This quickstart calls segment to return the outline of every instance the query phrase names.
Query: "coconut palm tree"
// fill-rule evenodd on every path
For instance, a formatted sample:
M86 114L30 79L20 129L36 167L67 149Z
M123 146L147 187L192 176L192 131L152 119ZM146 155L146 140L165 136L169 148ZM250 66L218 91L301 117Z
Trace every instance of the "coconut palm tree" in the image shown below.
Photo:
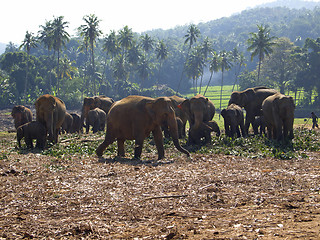
M146 34L142 36L141 37L141 46L144 51L144 55L146 58L146 53L147 53L154 48L155 40L147 34Z
M212 55L209 61L209 70L211 73L210 78L207 84L207 86L205 90L203 95L205 96L206 93L212 79L213 74L214 72L218 72L220 70L221 66L221 59L219 53L218 55L215 51L211 53L213 54Z
M24 41L23 42L20 46L19 49L23 48L26 50L27 54L27 61L26 68L25 81L24 94L24 98L26 101L27 91L28 78L29 64L29 60L30 52L31 48L33 48L37 47L37 39L32 35L34 34L30 33L27 31L25 35Z
M157 47L156 48L156 55L157 59L160 59L160 62L159 71L157 85L159 84L160 78L160 71L162 68L164 60L168 57L168 49L163 40L160 40L158 43Z
M193 82L194 93L196 94L197 92L197 80L201 75L203 71L204 61L200 48L195 48L191 53L187 61L186 66L186 72L189 77L192 78Z
M189 54L193 44L197 41L197 39L200 35L200 31L197 27L196 25L192 24L188 27L187 34L184 36L185 38L184 44L189 44L186 61L185 61L181 75L180 81L179 81L177 89L176 94L178 93L183 76L183 74L185 70L186 64L189 58Z
M201 45L200 50L203 56L204 62L203 68L207 67L206 66L206 63L208 59L208 54L213 51L212 46L212 44L208 37L206 37ZM202 82L203 78L204 68L202 71L201 77L199 91L199 95L201 92Z
M96 73L95 66L94 49L96 40L102 33L103 32L99 29L99 25L100 21L96 15L92 14L82 17L85 22L85 24L80 26L78 29L79 32L81 37L82 37L89 42L90 51L91 59L93 83L93 90L95 96L96 94L96 82L95 71Z
M218 54L220 55L221 63L220 67L222 74L221 82L220 99L220 110L221 112L222 102L222 95L223 87L224 75L224 71L227 70L227 71L231 69L232 65L232 63L231 52L228 52L224 50L223 50ZM220 119L220 114L219 117Z
M241 68L242 66L246 66L246 62L245 64L246 58L244 56L243 52L239 52L237 47L235 47L232 51L232 60L235 64L235 81L233 85L232 92L233 92L238 79L239 73L240 75Z
M124 28L119 31L119 41L120 45L123 49L123 55L125 55L125 54L129 48L133 45L133 41L134 37L132 29L131 29L127 26L124 27Z
M272 52L272 46L275 45L274 39L275 41L276 37L272 36L270 36L270 29L266 26L261 25L257 25L258 29L257 33L252 32L250 33L250 37L247 41L249 47L246 49L251 52L251 62L255 56L258 56L258 62L259 60L258 67L258 77L257 82L259 82L260 72L261 68L261 64L265 57L265 56L269 56Z
M52 36L53 40L53 49L58 53L57 76L59 76L60 76L60 67L59 69L60 61L60 52L62 48L66 46L66 42L68 42L70 38L70 36L66 31L65 29L67 28L69 23L65 21L63 16L58 16L60 17L55 18L52 23L52 29L50 35ZM57 82L57 94L59 97L59 87L60 89L59 77L58 77Z

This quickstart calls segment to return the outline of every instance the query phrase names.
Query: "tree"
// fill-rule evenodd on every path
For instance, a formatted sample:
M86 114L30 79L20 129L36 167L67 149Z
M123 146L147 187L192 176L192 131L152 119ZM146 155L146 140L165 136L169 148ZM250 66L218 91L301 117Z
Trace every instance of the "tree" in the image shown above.
M162 68L164 60L168 57L168 49L163 40L160 40L158 43L157 47L156 48L156 52L157 56L156 54L157 59L160 59L160 62L159 71L157 85L159 84L160 80L160 71Z
M188 76L188 77L192 78L193 82L193 86L195 94L197 93L197 79L201 76L203 72L204 62L203 56L201 52L201 48L197 47L199 48L195 48L191 53L187 61L186 66L186 72Z
M123 55L125 55L126 51L132 46L134 37L132 30L127 26L124 27L124 28L119 31L119 41L120 45L123 49Z
M215 52L212 52L212 55L209 61L209 71L211 72L209 82L208 80L207 86L205 90L203 95L205 96L206 93L212 79L213 74L214 72L218 72L220 70L221 66L221 59L220 55Z
M282 94L285 94L285 88L287 83L294 78L294 75L296 75L296 65L291 56L293 52L294 46L292 42L287 38L279 38L276 43L273 47L272 53L268 59L262 64L261 71L261 75L271 80L274 84L278 86Z
M66 46L66 42L68 42L70 38L70 35L66 32L65 28L69 27L68 26L68 22L64 21L64 17L62 16L58 16L60 17L55 18L52 23L52 27L51 34L53 38L53 48L58 54L57 74L58 75L56 76L60 76L60 67L59 69L60 61L60 52L62 48ZM59 97L59 87L60 89L59 81L59 77L58 77L57 82L57 94Z
M270 30L268 27L261 25L257 25L258 29L257 33L252 32L250 33L250 37L247 41L249 47L246 49L251 52L251 62L255 56L258 56L258 77L257 81L259 82L261 64L265 57L265 56L269 56L272 52L272 46L275 45L274 39L275 41L276 37L270 36Z
M37 47L37 41L35 37L34 37L32 33L30 33L27 31L23 42L20 46L19 49L23 48L26 50L27 54L27 61L26 68L25 79L24 96L24 97L26 101L27 93L28 78L29 64L29 60L30 52L31 48Z
M146 53L153 49L154 47L154 43L155 43L154 39L152 39L148 34L144 34L146 35L141 36L141 46L144 51L144 55L146 58Z
M188 51L187 53L187 57L183 67L180 79L177 89L176 94L178 93L183 76L183 74L185 70L186 64L189 58L189 54L193 44L197 41L197 39L200 35L200 31L195 24L191 24L188 29L187 34L184 36L185 38L184 44L188 44L189 43Z
M237 47L235 47L232 51L232 60L235 64L235 79L232 90L233 93L236 84L238 80L238 77L240 73L241 69L242 66L246 66L245 60L246 62L246 60L243 53L241 51L241 53L239 52Z
M199 94L201 93L202 81L203 77L204 69L206 65L205 63L206 63L208 58L208 54L212 52L212 44L208 37L206 37L201 45L200 50L202 54L204 59L204 63L202 72L201 77L199 90Z
M231 53L224 50L219 53L221 61L220 70L221 68L222 75L221 82L220 99L220 110L221 112L222 104L222 93L223 89L224 75L224 71L227 70L227 71L232 67L231 58ZM220 115L219 116L220 118Z
M93 82L93 91L95 96L96 94L96 74L94 53L94 49L96 40L102 33L103 32L99 29L99 25L100 21L94 14L90 14L83 17L83 19L85 22L85 24L80 26L78 29L80 36L84 38L85 40L89 42L91 57L92 72Z

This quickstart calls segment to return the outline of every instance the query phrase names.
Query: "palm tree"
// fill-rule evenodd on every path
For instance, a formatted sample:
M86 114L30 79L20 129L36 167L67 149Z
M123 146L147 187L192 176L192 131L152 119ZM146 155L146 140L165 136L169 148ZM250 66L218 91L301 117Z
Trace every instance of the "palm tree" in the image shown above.
M204 62L202 54L200 50L200 48L195 48L191 53L187 61L186 66L187 75L193 79L193 85L195 93L196 95L197 91L197 80L201 75L203 71Z
M123 49L123 55L125 55L126 51L132 46L134 37L132 29L131 29L127 26L126 26L121 30L119 32L119 41L120 45Z
M48 57L50 57L50 51L53 47L53 39L52 32L53 28L52 23L51 21L46 21L45 25L40 25L40 28L43 28L39 31L38 32L38 38L41 43L47 48L48 53ZM49 74L49 89L51 89L52 82L51 78L52 74ZM50 71L53 69L54 65L53 61L51 61L50 64Z
M261 68L261 64L265 57L265 56L269 56L272 52L272 46L275 45L274 39L275 41L276 37L270 36L270 29L266 26L261 25L257 25L258 29L257 33L252 32L250 33L250 37L247 41L247 42L249 46L247 50L252 52L251 55L251 62L255 56L258 56L259 61L258 68L258 77L257 82L259 82L260 72Z
M209 70L211 73L210 78L207 84L207 86L205 90L203 95L205 96L206 93L212 79L213 74L214 72L218 72L220 70L221 66L221 60L220 55L215 52L212 52L212 56L210 60L209 61Z
M201 46L200 50L203 56L204 60L205 63L207 62L208 56L209 53L212 52L212 44L209 39L210 38L206 37L201 45ZM202 82L203 78L204 68L202 71L201 77L199 91L199 95L201 92ZM207 65L205 64L203 66L203 68Z
M137 67L137 69L138 73L141 78L141 88L142 88L145 81L146 80L148 79L151 69L151 66L148 60L145 56L141 56L143 57L140 57Z
M94 49L96 40L102 33L103 32L99 29L99 25L100 21L97 17L96 15L92 14L82 17L85 22L85 24L80 26L78 29L79 32L81 37L82 37L89 42L90 49L91 51L91 57L93 84L93 90L95 96L96 94L96 85L95 70Z
M160 40L156 48L156 52L157 56L156 54L157 59L160 59L160 64L158 78L157 85L159 84L160 78L160 71L162 68L164 60L168 57L168 49L163 40Z
M144 51L144 56L146 56L146 53L153 49L154 47L154 43L155 43L154 39L153 39L147 34L143 35L145 36L141 36L141 46Z
M241 68L242 66L246 66L245 60L246 62L246 60L244 56L243 52L239 52L237 47L235 47L232 51L232 61L236 64L235 69L235 81L233 85L232 92L233 92L238 79L239 73L240 75Z
M27 91L28 76L29 66L29 60L30 52L31 48L37 47L37 41L35 37L34 37L32 33L30 33L27 31L23 42L20 46L19 49L23 48L26 50L27 54L27 58L26 71L25 80L24 97L26 101Z
M60 17L55 18L52 23L52 27L51 34L53 38L53 48L58 54L57 74L59 77L60 75L60 70L59 66L60 62L60 52L62 48L66 46L66 42L69 41L70 37L70 36L65 30L68 26L68 22L64 21L64 17L62 16L58 16ZM59 82L59 78L58 76L57 83L57 95L59 95L59 89L60 87Z
M120 52L120 48L116 34L116 32L115 31L111 31L110 34L106 35L106 38L105 36L102 48L103 46L103 51L106 51L105 65L105 69L103 73L102 80L104 77L104 75L106 71L107 65L107 56L109 55L111 59L111 62L113 62L116 55Z
M221 67L222 77L221 82L220 99L220 110L221 112L222 102L222 93L223 89L224 71L227 70L227 71L232 67L231 58L231 53L224 50L219 53L221 60ZM219 117L220 119L220 114Z
M176 94L178 93L183 76L184 70L185 70L186 62L188 61L190 50L192 46L197 40L197 39L200 35L200 31L195 24L191 24L188 29L187 34L184 36L185 38L184 44L190 43L189 44L187 55L187 61L185 61L181 75L180 81L179 81L177 89Z

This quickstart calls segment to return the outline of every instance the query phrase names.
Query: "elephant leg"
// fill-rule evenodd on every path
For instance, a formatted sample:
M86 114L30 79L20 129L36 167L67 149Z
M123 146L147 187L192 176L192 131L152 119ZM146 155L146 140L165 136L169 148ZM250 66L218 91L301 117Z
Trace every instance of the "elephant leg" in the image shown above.
M134 156L135 159L140 159L142 151L144 139L142 138L137 138L139 139L135 139L135 143Z
M236 126L235 130L236 129L237 138L240 138L241 136L239 126Z
M245 137L246 137L246 134L243 122L240 123L240 128L242 136Z
M107 132L105 138L105 140L100 144L96 150L96 153L98 157L101 157L102 156L105 149L111 144L115 141L115 137L110 134Z
M254 114L252 117L251 115L247 113L245 121L245 134L248 135L249 131L250 124L254 125Z
M27 148L33 149L33 142L31 141L33 141L31 137L25 137L25 141Z
M125 156L125 151L124 144L125 140L117 138L119 139L117 139L118 151L118 156L123 157Z
M160 127L157 127L152 131L154 139L158 153L158 160L162 159L163 157L164 159L164 153L163 138L162 133Z

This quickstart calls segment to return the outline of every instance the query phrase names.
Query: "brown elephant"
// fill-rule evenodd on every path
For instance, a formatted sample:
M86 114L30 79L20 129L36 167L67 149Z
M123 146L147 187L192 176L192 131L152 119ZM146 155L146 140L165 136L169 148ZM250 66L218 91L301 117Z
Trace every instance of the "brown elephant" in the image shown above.
M61 132L64 133L71 133L73 122L73 118L71 114L67 112L66 112L64 121L61 127Z
M168 97L172 102L173 107L177 118L181 119L182 122L181 135L182 133L181 137L185 137L186 135L186 125L188 118L187 114L180 108L177 106L180 104L187 99L174 95ZM179 125L178 126L179 128Z
M181 139L184 137L183 132L184 124L182 120L178 117L176 117L176 119L178 130L178 138ZM166 138L170 138L170 133L169 129L168 124L165 120L161 125L161 129L162 129L164 133L164 137Z
M253 124L255 117L256 116L260 115L262 102L269 96L279 92L276 91L276 90L265 87L256 87L252 88L249 88L243 91L236 91L232 92L228 105L234 104L238 105L246 110L245 127L245 133L247 136L249 128L250 124Z
M189 99L187 99L177 106L187 115L190 126L190 130L192 130L195 135L201 135L201 133L196 133L196 131L203 131L206 127L208 131L212 131L212 129L205 123L211 121L214 116L215 112L215 108L213 103L207 98L200 94L197 95Z
M101 109L100 108L96 108L94 109L89 111L86 120L86 133L89 133L89 129L91 125L93 133L95 133L98 131L104 131L106 122L106 118L107 116L105 112Z
M288 139L286 138L293 139L294 137L293 130L294 116L295 106L292 96L287 96L279 93L268 97L263 101L262 105L262 109L266 124L268 133L268 138L271 139L271 138L279 140Z
M177 125L175 113L170 99L166 97L154 98L139 96L129 96L114 103L107 116L107 128L104 142L97 147L96 152L97 156L101 156L108 145L117 140L118 146L118 156L125 156L124 143L125 140L135 140L134 158L140 158L143 146L144 139L152 133L158 153L158 159L164 158L164 154L163 137L161 129L161 125L163 121L167 121L170 131L171 137L176 148L183 153L190 155L188 151L179 145Z
M98 108L102 109L107 115L111 106L114 102L115 101L111 98L104 96L96 96L92 97L88 97L84 98L84 100L82 108L81 119L82 123L84 123L84 121L87 117L89 111L93 109Z
M221 110L221 115L224 119L225 134L230 137L234 137L237 133L237 137L241 137L240 130L241 129L242 136L246 136L246 133L244 127L244 117L243 112L241 107L235 104L230 104L226 109Z
M49 134L48 139L54 143L58 143L58 135L60 128L62 125L65 118L66 111L66 107L64 102L60 99L54 96L47 94L41 96L37 99L35 103L36 113L36 120L40 122L45 125L48 133Z
M41 123L37 121L32 121L22 125L17 128L17 141L20 149L21 147L21 140L23 137L28 148L33 148L33 139L36 139L36 148L44 149L46 145L47 133L46 127Z
M16 105L18 106L14 106L12 110L11 115L12 116L14 120L14 124L16 129L20 126L24 124L32 121L32 113L30 109L26 107L21 105Z
M210 127L210 129L201 127L201 131L195 131L192 129L189 130L189 144L195 144L199 145L202 143L200 139L204 138L204 144L210 143L211 141L211 132L215 132L216 134L216 136L220 136L220 129L216 121L210 120L212 121L205 122L206 125Z
M73 120L71 128L71 133L82 133L82 126L83 126L82 124L80 115L75 113L71 113L70 115L72 116Z

